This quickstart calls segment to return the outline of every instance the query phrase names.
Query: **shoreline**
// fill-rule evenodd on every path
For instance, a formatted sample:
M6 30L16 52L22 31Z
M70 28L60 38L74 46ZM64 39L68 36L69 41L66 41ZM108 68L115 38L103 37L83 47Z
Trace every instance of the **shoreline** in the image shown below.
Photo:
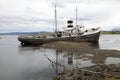
M82 68L75 68L71 70L68 70L64 72L60 73L56 75L55 76L53 80L120 80L120 77L119 78L120 74L120 64L109 64L109 65L102 62L103 61L107 58L106 57L112 56L116 57L120 57L120 51L114 50L100 50L99 48L95 48L97 47L97 43L94 47L94 44L87 42L69 42L57 41L59 42L55 42L44 44L41 46L45 48L50 48L59 50L66 51L71 54L76 54L78 59L82 58L81 57L80 54L92 54L96 57L93 58L93 62L97 64L96 65ZM94 67L95 71L94 71L95 73L99 71L96 71L100 69L100 74L95 74L90 71L93 70L89 68ZM110 75L107 75L102 72L104 72L108 74L108 73L108 72L105 72L106 70L109 71L109 72ZM116 72L112 71L116 69ZM113 74L111 73L117 73L115 75ZM110 72L109 70L109 69L111 70ZM83 69L85 70L80 70ZM116 75L117 75L117 77L115 76ZM99 63L101 64L98 64ZM104 68L106 69L103 69ZM79 71L81 72L78 72ZM87 75L89 76L86 76Z

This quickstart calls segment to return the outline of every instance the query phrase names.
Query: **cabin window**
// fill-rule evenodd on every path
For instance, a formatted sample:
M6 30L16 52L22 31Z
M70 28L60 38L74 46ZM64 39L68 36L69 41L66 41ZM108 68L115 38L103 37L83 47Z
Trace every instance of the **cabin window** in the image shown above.
M68 35L71 36L71 34Z
M72 22L74 21L71 20L67 21L67 23L74 23Z
M59 33L62 34L61 30Z
M88 30L85 30L85 32L88 32Z
M73 25L69 25L66 27L70 28L74 26Z
M96 29L92 28L93 31Z

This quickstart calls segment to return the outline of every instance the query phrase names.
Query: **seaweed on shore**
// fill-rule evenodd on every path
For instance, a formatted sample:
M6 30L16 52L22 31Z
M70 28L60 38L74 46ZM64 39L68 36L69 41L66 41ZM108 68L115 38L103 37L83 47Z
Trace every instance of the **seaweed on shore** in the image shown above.
M82 68L78 68L64 72L64 74L57 74L54 78L53 80L120 80L120 64L115 64L117 65L113 64L109 64L111 65L96 65L88 67Z

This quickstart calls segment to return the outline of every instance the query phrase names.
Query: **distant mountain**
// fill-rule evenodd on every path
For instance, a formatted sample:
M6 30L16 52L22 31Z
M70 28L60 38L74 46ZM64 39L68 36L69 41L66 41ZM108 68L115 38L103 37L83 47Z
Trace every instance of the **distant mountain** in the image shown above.
M13 35L26 34L35 34L39 32L9 32L7 33L0 33L0 35Z
M0 33L0 35L14 35L27 34L38 34L38 33L42 34L46 33L50 33L52 32L42 31L40 32L10 32L4 33Z
M120 28L114 28L110 31L120 31Z

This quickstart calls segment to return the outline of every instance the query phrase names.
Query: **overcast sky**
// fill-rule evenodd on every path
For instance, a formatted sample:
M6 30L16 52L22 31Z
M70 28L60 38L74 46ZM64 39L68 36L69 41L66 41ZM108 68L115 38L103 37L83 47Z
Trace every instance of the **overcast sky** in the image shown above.
M57 16L59 29L62 29L62 27L66 27L66 21L69 19L73 19L75 22L75 9L77 5L78 11L78 23L87 27L96 27L100 26L102 30L109 30L115 27L116 27L120 28L120 0L0 0L0 32L11 32L22 31L20 32L29 31L53 31L54 29L54 5L56 2L57 8Z

